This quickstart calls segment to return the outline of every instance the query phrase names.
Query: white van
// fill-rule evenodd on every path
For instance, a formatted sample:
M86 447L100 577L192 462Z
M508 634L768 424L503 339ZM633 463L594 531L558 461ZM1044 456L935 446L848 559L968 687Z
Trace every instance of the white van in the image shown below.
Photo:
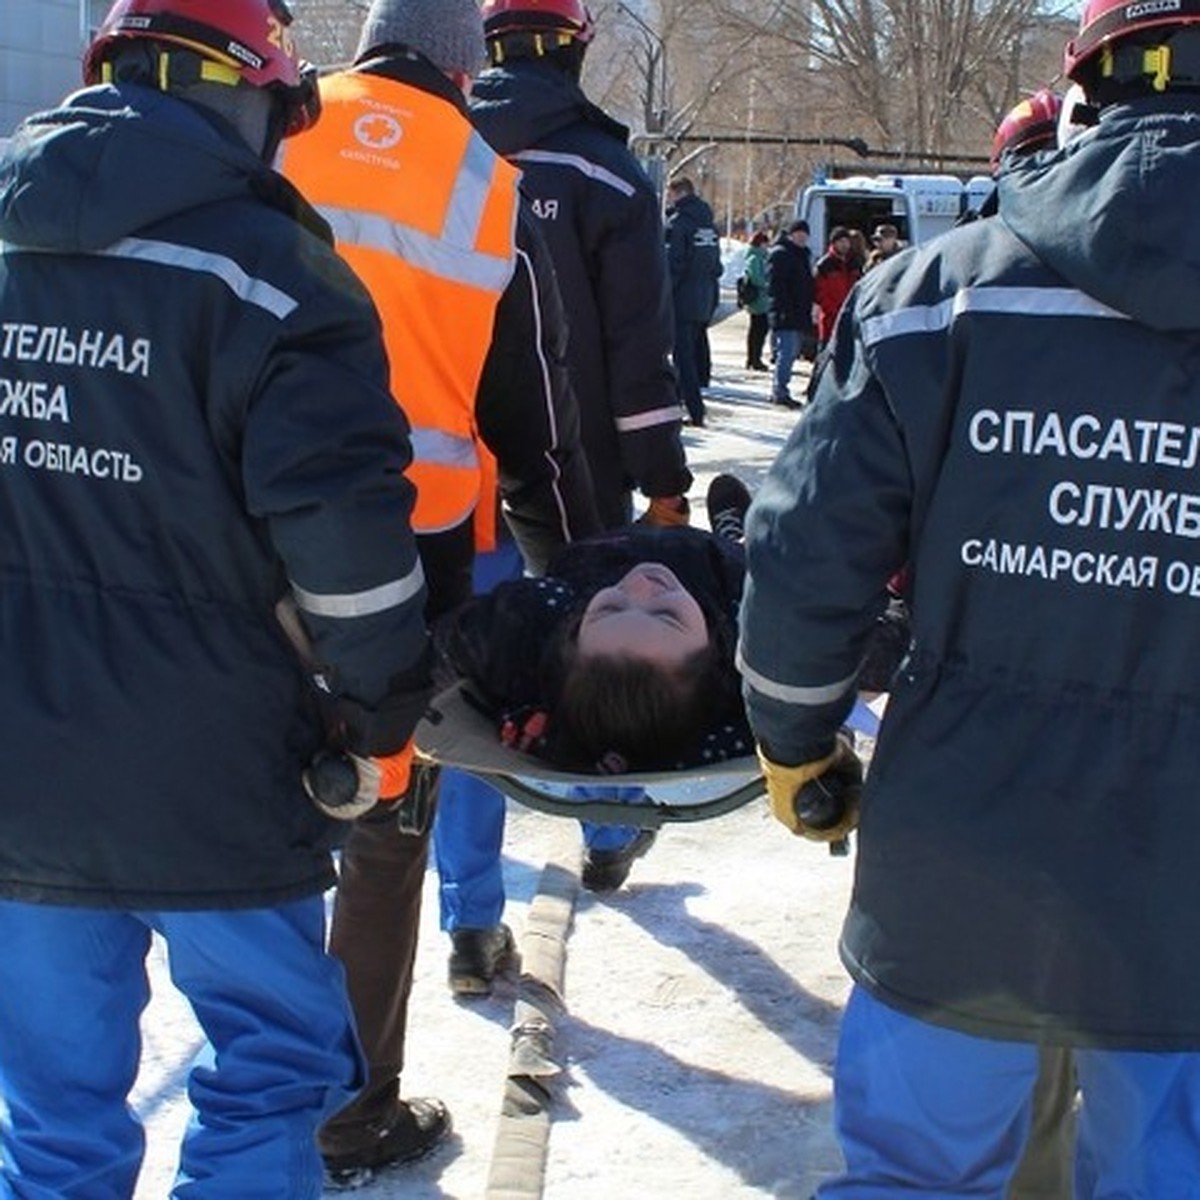
M996 184L994 179L989 175L974 175L966 182L967 200L967 206L971 211L978 212L983 204L994 191Z
M896 226L902 243L910 245L920 244L952 228L966 210L979 205L979 176L971 181L972 191L957 176L925 174L857 176L814 182L802 191L797 202L797 215L810 225L810 244L819 253L825 249L831 229L839 225L861 230L868 239L877 225L887 223Z

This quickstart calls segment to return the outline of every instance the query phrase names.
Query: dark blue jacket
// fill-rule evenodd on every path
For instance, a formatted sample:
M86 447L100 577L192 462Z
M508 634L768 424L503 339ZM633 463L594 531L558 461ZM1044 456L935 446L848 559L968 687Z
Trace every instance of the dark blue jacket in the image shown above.
M767 254L766 283L769 304L767 309L770 328L784 330L809 331L813 328L812 309L814 297L813 265L809 248L796 245L787 233L781 233Z
M310 686L273 613L277 600L293 595L299 603L352 745L373 752L398 749L418 715L424 691L423 585L408 521L413 491L401 474L410 459L406 424L389 394L378 318L362 287L333 251L321 220L216 117L150 89L101 87L78 93L60 110L30 119L16 134L0 166L0 671L4 780L0 798L0 896L36 902L167 909L261 906L327 888L334 829L303 794L300 772L324 737Z
M569 324L568 362L580 409L582 435L603 524L613 528L625 523L628 492L635 486L648 496L681 495L691 483L680 436L681 417L669 355L674 340L669 289L657 197L626 144L628 131L589 102L574 79L550 64L520 60L484 71L472 86L471 118L491 144L523 170L523 184L550 248Z
M1200 228L1184 198L1200 187L1200 117L1169 98L1116 109L1057 153L1013 164L1000 179L999 212L882 264L862 281L844 306L813 405L794 431L750 510L741 649L752 725L778 761L801 762L822 750L853 699L853 679L869 625L884 604L886 579L907 562L914 647L894 686L866 788L854 892L841 949L855 980L889 1004L961 1029L1007 1038L1047 1038L1142 1049L1200 1049L1200 960L1195 933L1200 893L1196 747L1200 741Z
M711 207L696 194L685 194L668 210L666 228L666 244L675 316L677 321L708 324L719 299L719 282L722 271L719 235L715 227Z

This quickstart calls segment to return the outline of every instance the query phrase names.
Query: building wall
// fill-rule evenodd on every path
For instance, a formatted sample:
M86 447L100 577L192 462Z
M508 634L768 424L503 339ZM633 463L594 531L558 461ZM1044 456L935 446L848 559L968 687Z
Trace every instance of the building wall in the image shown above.
M51 106L67 93L80 86L80 61L89 29L107 8L107 2L95 3L91 0L0 0L0 137L9 134L18 122L29 113Z
M52 106L69 92L81 86L80 67L84 46L111 6L112 0L0 0L0 138L6 137L27 114ZM355 0L299 0L295 4L304 55L320 63L341 62L354 46L365 5Z

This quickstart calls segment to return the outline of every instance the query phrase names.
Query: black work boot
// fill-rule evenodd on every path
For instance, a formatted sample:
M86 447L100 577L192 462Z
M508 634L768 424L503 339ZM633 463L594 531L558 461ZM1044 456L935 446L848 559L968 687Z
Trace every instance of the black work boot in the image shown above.
M654 843L657 835L655 830L641 829L633 839L624 846L616 849L587 849L584 856L581 881L584 888L594 892L609 892L617 889L626 881L635 860L646 854Z
M414 1098L406 1101L398 1100L388 1120L370 1125L368 1135L372 1139L355 1151L323 1155L325 1189L335 1191L354 1190L368 1185L381 1172L419 1159L430 1153L452 1130L451 1116L441 1101L433 1098Z
M451 992L461 996L488 996L492 993L494 976L520 963L512 932L506 924L501 923L493 928L460 928L451 932L452 951L448 961L448 982Z

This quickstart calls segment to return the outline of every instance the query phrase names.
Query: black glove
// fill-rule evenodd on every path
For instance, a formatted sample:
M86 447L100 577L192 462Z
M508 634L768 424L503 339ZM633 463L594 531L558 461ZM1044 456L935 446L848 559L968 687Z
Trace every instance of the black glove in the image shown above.
M346 748L364 758L385 757L397 752L409 742L432 697L432 646L427 642L419 662L405 671L392 677L387 695L378 703L369 707L346 695L338 695L334 702L337 719L343 731Z
M856 681L858 690L869 693L889 692L895 674L910 649L911 635L907 606L902 599L893 598L876 622L868 638L865 655Z

